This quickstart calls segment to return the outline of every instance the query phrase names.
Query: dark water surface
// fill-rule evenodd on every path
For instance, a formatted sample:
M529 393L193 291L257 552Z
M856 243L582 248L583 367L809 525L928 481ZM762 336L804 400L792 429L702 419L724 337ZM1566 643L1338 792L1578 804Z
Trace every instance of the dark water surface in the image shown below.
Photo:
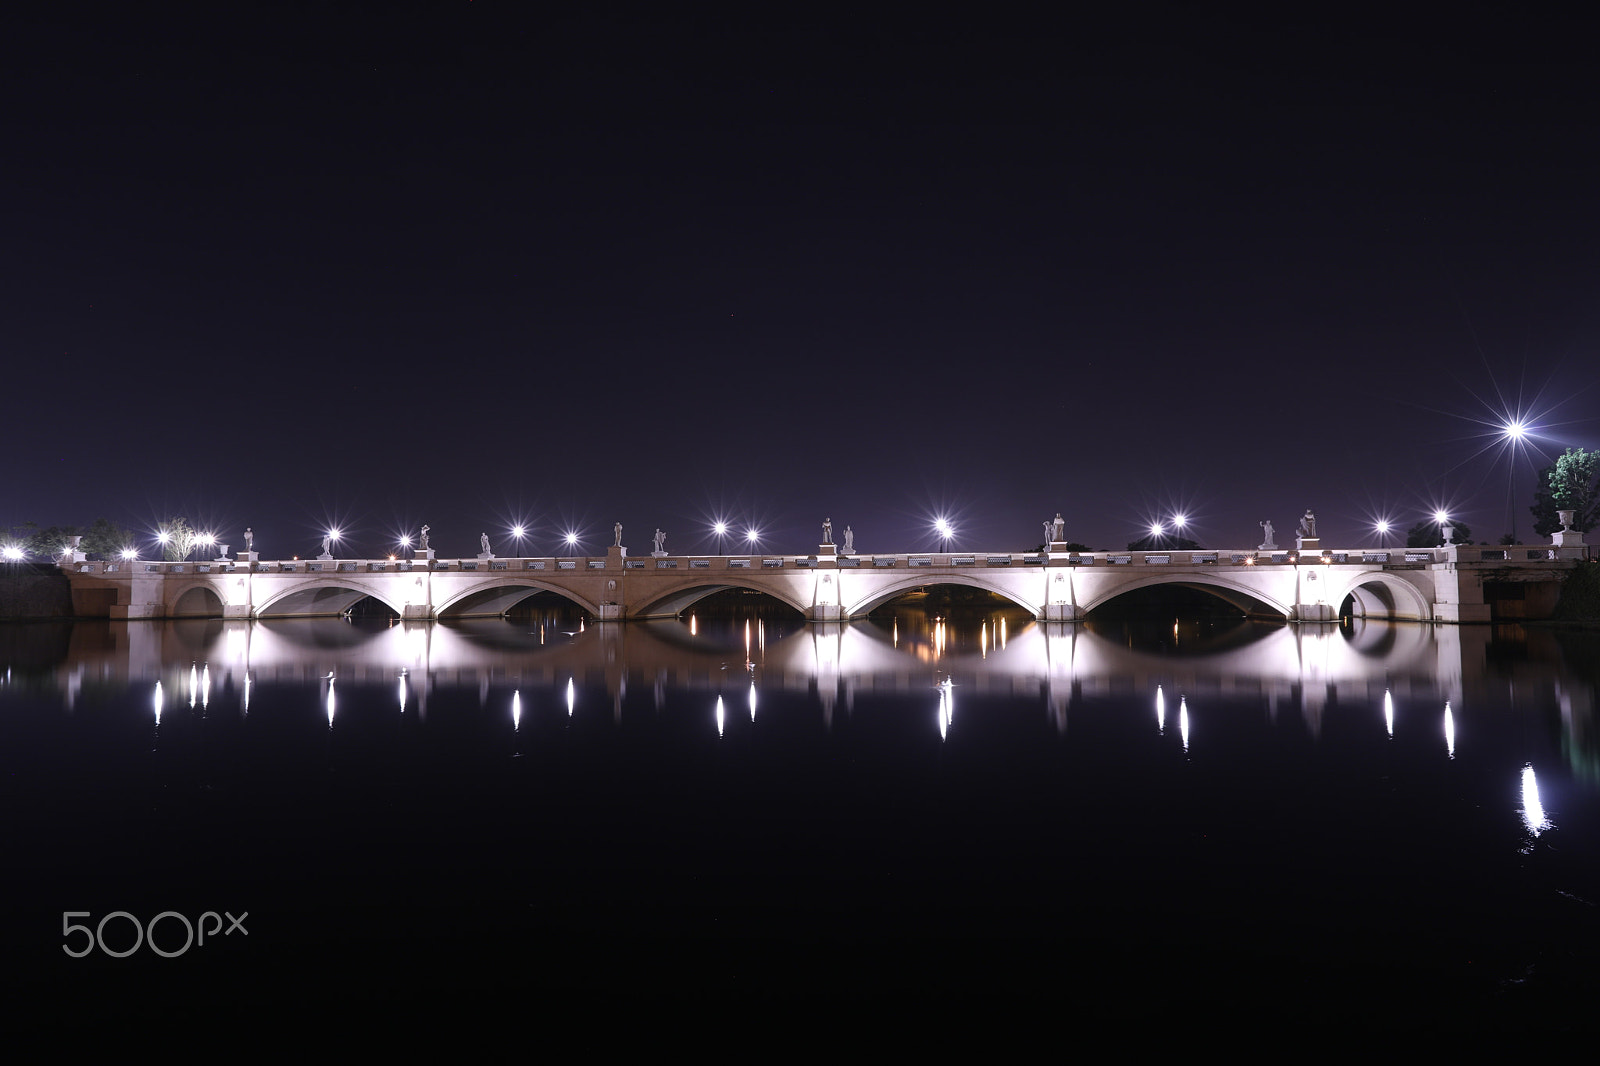
M11 856L4 934L8 998L25 1027L159 1024L288 1028L334 1023L533 1024L552 1036L663 1014L684 1018L747 1010L819 1020L842 1008L875 1020L1003 1017L1048 1026L1077 1019L1249 1026L1262 1017L1353 1029L1580 1028L1600 988L1600 748L1595 719L1597 639L1532 629L1398 625L1279 627L1200 622L1042 626L1014 613L971 611L944 619L907 608L867 623L811 625L750 611L670 623L596 627L562 614L462 625L185 622L0 628L0 805ZM167 911L207 926L208 940L185 949L184 922ZM136 940L135 919L171 958Z

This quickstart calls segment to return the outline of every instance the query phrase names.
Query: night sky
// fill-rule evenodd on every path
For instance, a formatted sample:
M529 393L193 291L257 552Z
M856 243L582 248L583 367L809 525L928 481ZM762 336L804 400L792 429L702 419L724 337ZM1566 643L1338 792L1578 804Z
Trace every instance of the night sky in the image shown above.
M1404 527L1444 503L1483 541L1529 528L1535 470L1568 446L1599 446L1600 104L1591 36L1578 25L1456 10L1432 22L1276 12L1266 19L1144 4L1114 17L833 18L817 10L579 14L480 0L371 7L229 3L182 18L133 5L46 5L9 25L0 48L1 404L8 453L0 525L86 523L100 514L140 531L175 513L239 546L249 524L265 557L315 553L321 528L340 525L344 556L387 554L399 532L428 523L440 554L475 553L481 530L507 555L512 521L531 524L527 554L552 554L567 527L598 553L619 519L634 552L661 526L673 551L709 550L712 516L760 526L767 550L813 552L826 516L864 552L933 548L932 516L950 514L961 548L1017 551L1040 542L1042 520L1061 510L1069 539L1118 548L1178 509L1207 546L1252 546L1271 517L1283 543L1306 507L1318 511L1325 545L1361 546L1380 511ZM1515 463L1493 445L1492 422L1520 404L1548 428Z

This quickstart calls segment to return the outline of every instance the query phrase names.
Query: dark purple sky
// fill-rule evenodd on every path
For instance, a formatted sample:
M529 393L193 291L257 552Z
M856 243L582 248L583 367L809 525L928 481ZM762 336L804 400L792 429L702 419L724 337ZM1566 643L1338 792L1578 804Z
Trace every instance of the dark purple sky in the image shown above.
M558 530L578 525L597 551L620 519L637 551L659 525L676 551L705 548L711 514L760 523L771 550L811 551L827 515L866 552L932 547L928 518L947 508L970 549L1027 548L1058 509L1073 540L1120 548L1154 515L1184 508L1207 544L1243 547L1315 507L1325 539L1353 547L1380 509L1405 526L1445 500L1486 540L1508 531L1508 484L1524 536L1537 458L1478 454L1497 391L1545 412L1544 453L1599 444L1600 233L1597 71L1580 25L1452 14L1447 22L1238 20L1145 5L1126 21L827 20L818 15L564 15L481 1L397 6L381 18L322 5L228 5L188 20L56 5L11 26L0 49L3 399L8 453L0 525L113 519L139 529L179 512L234 541L251 524L266 555L306 554L330 520L346 528L351 553L388 551L394 533L427 522L441 551L468 552L520 516L538 530L528 551L554 552Z

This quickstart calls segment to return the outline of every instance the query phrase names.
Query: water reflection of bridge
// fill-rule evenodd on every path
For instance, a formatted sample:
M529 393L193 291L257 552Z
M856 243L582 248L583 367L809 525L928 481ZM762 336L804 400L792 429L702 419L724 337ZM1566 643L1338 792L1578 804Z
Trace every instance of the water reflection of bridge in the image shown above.
M1072 623L1026 622L1002 639L954 651L935 643L910 641L872 624L807 624L770 639L708 636L676 621L539 633L496 620L462 625L403 624L370 630L324 619L259 623L195 620L135 626L79 626L59 678L70 700L85 684L165 681L174 693L200 668L213 693L242 692L247 684L317 683L331 674L341 682L394 684L403 675L409 697L424 713L429 692L440 687L476 687L486 701L491 690L576 685L589 701L602 690L617 715L627 692L654 689L658 706L667 689L735 694L747 687L814 693L824 717L873 694L927 691L949 679L967 700L984 695L1038 701L1063 728L1074 700L1155 690L1217 700L1244 699L1300 712L1315 731L1329 703L1379 704L1386 691L1401 699L1467 704L1516 679L1492 675L1487 666L1492 629L1363 622L1269 627L1260 639L1226 650L1188 657L1137 650ZM1591 699L1588 686L1574 685L1551 695L1585 713ZM1539 684L1551 685L1549 663L1560 660L1550 635L1535 631L1529 641L1547 643Z

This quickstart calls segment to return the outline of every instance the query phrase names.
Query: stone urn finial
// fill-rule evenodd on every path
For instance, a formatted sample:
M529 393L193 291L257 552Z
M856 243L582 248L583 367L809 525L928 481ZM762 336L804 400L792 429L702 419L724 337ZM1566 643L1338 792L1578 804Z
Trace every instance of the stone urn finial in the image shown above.
M1570 509L1566 510L1558 510L1557 514L1562 526L1562 532L1570 531L1573 523L1575 513L1575 509Z

